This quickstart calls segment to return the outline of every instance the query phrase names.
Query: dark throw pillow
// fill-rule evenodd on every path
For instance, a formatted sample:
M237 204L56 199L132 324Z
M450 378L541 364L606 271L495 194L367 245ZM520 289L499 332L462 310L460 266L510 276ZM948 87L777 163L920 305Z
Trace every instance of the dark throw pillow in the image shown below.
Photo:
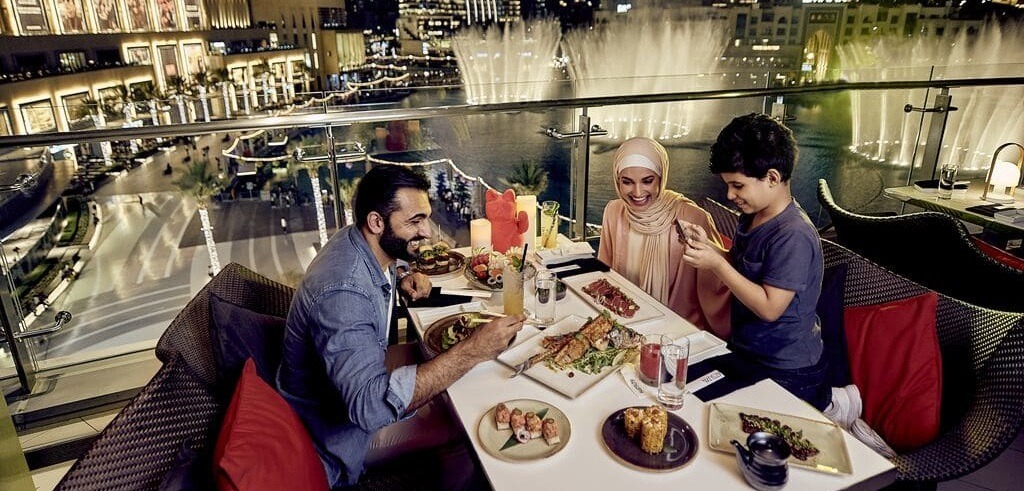
M191 448L192 437L182 442L182 447L176 456L174 464L161 481L157 489L159 491L205 491L210 489L213 479L210 470L210 458L203 458L201 453Z
M823 278L822 287L816 310L821 323L821 333L823 344L822 356L827 362L826 381L829 387L842 387L851 383L847 344L843 326L844 308L844 289L848 265L841 263L825 269Z
M213 352L218 366L218 378L221 385L229 394L247 359L252 358L257 372L270 386L275 387L276 372L281 360L281 350L285 329L286 318L258 313L232 303L211 293L210 300L211 315L213 320Z

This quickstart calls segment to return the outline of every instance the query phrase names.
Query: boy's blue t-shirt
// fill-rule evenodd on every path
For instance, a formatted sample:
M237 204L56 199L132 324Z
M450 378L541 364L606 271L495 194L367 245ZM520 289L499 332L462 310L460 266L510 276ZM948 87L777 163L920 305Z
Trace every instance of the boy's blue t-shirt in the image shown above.
M823 274L823 260L820 238L816 229L800 206L794 200L779 215L750 231L753 215L741 216L731 252L734 267L746 278L756 283L794 291L794 298L781 316L775 322L765 322L733 296L732 311L733 332L729 345L735 351L752 356L765 365L782 369L794 369L812 366L818 362L822 351L822 340L816 318L816 306L820 293Z

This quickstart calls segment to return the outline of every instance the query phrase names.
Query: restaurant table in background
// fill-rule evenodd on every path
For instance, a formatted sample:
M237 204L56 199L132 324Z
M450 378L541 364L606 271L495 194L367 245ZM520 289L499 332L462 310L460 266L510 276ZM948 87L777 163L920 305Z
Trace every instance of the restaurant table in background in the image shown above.
M1002 241L1024 238L1024 226L1002 222L995 220L991 214L984 211L1000 206L981 199L982 188L978 187L972 187L965 191L953 193L951 199L939 199L937 194L933 192L923 192L913 186L884 188L884 194L888 197L928 210L946 213L954 216L960 219L983 227Z
M708 444L708 404L687 393L683 408L673 412L692 425L700 441L696 457L688 465L670 472L658 472L630 466L617 459L602 441L601 428L608 416L624 407L655 405L653 393L645 392L641 398L631 392L618 374L611 374L572 400L526 376L508 378L514 370L496 360L478 365L449 388L447 392L454 410L468 435L494 489L551 489L556 488L598 490L640 489L645 491L687 489L750 490L739 469L734 454L712 450ZM571 433L565 449L549 457L525 462L510 462L494 458L482 448L477 429L483 417L498 403L517 399L534 399L551 405L563 411L571 425ZM878 489L894 481L896 472L893 464L844 432L846 444L853 470L852 475L829 474L791 467L788 489L823 491L842 489ZM825 421L823 415L770 380L763 380L713 401L723 402ZM612 270L606 274L615 281L628 286L630 295L644 295L643 300L659 307L664 315L628 325L641 333L663 333L675 339L697 332L696 327L652 299ZM558 317L574 314L583 317L595 315L596 311L573 291L558 306ZM432 320L445 313L445 309L413 309L412 318L420 339ZM512 344L516 347L541 331L527 324ZM500 312L500 293L473 305ZM462 277L445 280L435 285L450 289L469 288ZM695 363L715 353L695 354L689 362ZM532 308L528 292L527 308Z

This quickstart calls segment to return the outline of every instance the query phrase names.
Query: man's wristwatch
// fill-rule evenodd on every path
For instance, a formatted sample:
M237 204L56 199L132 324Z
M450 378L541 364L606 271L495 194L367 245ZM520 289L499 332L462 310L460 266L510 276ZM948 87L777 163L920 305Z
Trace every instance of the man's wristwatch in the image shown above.
M402 283L400 282L406 277L412 274L414 272L411 270L404 270L402 271L398 271L397 274L397 279L398 283Z

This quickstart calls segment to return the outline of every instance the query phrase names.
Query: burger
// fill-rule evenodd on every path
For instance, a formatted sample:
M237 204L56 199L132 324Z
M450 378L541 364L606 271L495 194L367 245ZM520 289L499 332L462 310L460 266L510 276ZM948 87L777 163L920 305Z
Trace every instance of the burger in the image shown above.
M439 242L433 246L433 250L436 261L437 266L443 268L447 268L449 264L450 258L449 250L450 250L449 246L443 242Z
M417 264L421 269L428 270L433 269L437 263L434 248L429 245L421 245L418 252Z

